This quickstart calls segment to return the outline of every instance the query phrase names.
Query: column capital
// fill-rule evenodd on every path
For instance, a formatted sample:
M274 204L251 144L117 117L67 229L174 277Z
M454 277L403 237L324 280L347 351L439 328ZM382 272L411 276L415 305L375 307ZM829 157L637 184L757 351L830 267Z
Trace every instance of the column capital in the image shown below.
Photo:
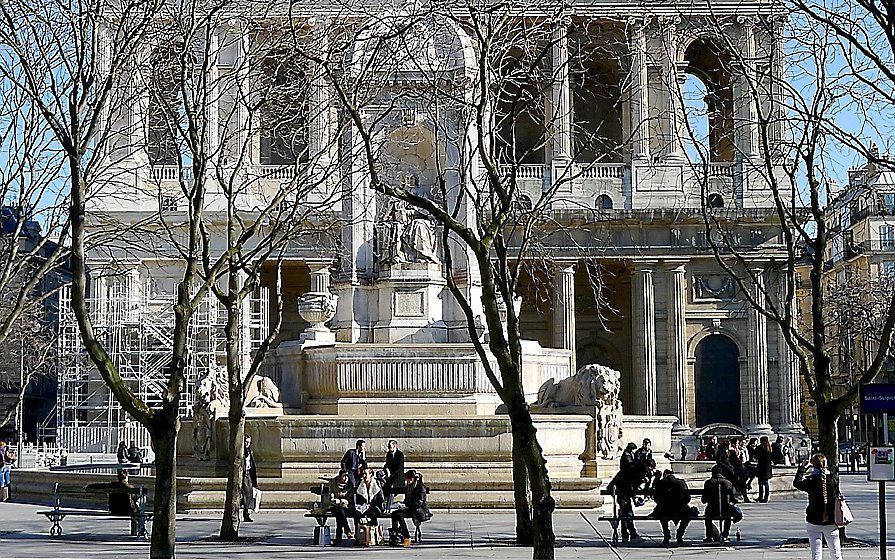
M554 263L553 270L554 274L559 273L567 273L565 274L574 273L577 269L578 264L577 261L559 261Z
M682 261L670 260L666 260L662 262L662 263L666 271L670 273L685 273L686 269L686 265L690 262L686 260Z
M634 273L653 273L657 269L659 265L658 261L652 260L632 260L632 266Z

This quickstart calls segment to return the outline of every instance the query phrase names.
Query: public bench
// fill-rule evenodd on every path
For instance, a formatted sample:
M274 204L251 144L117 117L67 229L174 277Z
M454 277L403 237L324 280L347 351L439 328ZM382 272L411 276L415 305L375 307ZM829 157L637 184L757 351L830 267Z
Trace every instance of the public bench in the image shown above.
M316 520L319 527L326 526L328 518L333 516L330 507L323 507L324 498L330 494L329 486L326 482L322 484L311 487L310 492L321 497L320 501L315 503L303 516L307 518L312 518ZM421 525L424 521L412 518L409 518L412 522L414 526L413 542L418 543L422 543ZM380 515L370 515L366 514L360 517L365 519L378 520L391 520L391 512L385 512ZM357 525L357 518L355 522Z
M107 494L111 492L134 495L136 509L131 515L115 514L102 510L70 508L64 507L62 503L63 494L57 481L54 485L54 507L50 510L37 511L37 515L44 515L52 524L49 531L50 537L59 537L63 531L61 523L66 517L85 517L111 519L128 519L131 523L131 535L144 540L147 536L146 523L152 519L153 514L146 511L147 494L145 487L141 486L127 489L71 490L65 490L64 495L70 497L81 495Z
M613 511L611 516L602 516L597 519L604 521L609 521L613 529L613 533L612 540L615 545L618 541L618 534L619 522L623 519L646 521L676 521L682 518L679 516L656 516L648 514L644 515L636 515L623 517L619 516L618 507L618 500L616 494L616 490L614 487L610 490L604 489L600 490L601 495L612 496L613 500ZM719 521L719 526L716 530L720 536L720 526L721 522L736 519L732 516L708 516L702 514L686 518L691 521L706 520L712 521L713 527L715 521ZM633 496L650 497L654 494L651 490L643 490L632 493ZM688 492L691 497L701 497L703 493L703 489L690 489ZM719 487L718 504L719 502L719 511L723 511L723 495Z

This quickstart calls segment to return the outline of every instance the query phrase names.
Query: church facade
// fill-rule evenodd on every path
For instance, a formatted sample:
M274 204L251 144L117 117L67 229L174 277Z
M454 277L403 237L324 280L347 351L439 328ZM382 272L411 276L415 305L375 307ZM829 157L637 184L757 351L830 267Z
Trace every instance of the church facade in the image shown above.
M764 163L770 156L762 140L778 141L784 131L759 128L757 111L774 106L774 87L763 88L768 97L754 104L755 86L782 78L780 23L763 3L716 10L714 6L568 3L531 17L516 15L520 23L540 20L548 79L525 97L526 118L491 136L507 146L500 172L512 174L519 208L540 211L539 225L562 233L544 238L539 266L522 275L517 292L522 336L543 348L544 369L600 364L621 372L621 397L626 414L677 417L673 434L684 439L713 428L752 435L802 433L798 372L777 327L749 306L732 274L748 278L753 297L785 299L784 252ZM441 231L421 215L376 193L361 154L362 138L347 119L330 75L314 57L304 75L307 98L278 105L291 116L284 125L254 132L224 118L208 141L222 146L231 135L251 147L243 164L258 187L242 202L255 212L267 203L266 194L326 175L302 195L326 210L327 224L291 243L284 258L270 261L262 273L263 287L246 304L244 331L247 351L256 347L270 327L275 304L271 294L282 293L284 308L279 344L316 337L335 345L463 344L469 337L462 313L447 292ZM470 175L456 171L476 153L475 136L454 113L416 103L403 106L393 100L423 82L418 59L414 68L396 68L380 98L360 115L382 132L382 161L396 161L394 180L410 189L429 190L445 183L461 192ZM180 198L182 187L192 180L175 148L144 103L125 105L121 123L145 123L128 131L114 164L116 176L127 176L128 196L96 197L91 212L128 227L154 220L173 222L188 209ZM164 348L165 337L146 325L164 319L182 269L172 249L154 250L132 239L129 250L111 244L92 252L92 298L100 320L141 331L133 336L152 353ZM473 25L455 13L449 26L421 18L419 35L407 41L428 67L449 65L459 77L474 71L482 51L472 37ZM84 367L68 391L78 399L67 401L70 434L108 418L97 377ZM221 317L212 302L196 339L204 341L186 391L218 362ZM338 48L345 34L337 16L308 8L300 27L321 51ZM220 49L216 77L237 66L241 51L224 46L237 31L230 27L217 33ZM474 265L457 249L459 283L473 299L477 288ZM700 91L703 114L691 123L686 92L688 80ZM434 395L463 389L452 380L435 379L417 390ZM310 292L332 310L321 315L299 301ZM143 356L132 381L154 374L152 358ZM291 76L265 57L259 67L272 68L274 85ZM356 65L364 58L363 33L356 31L358 45L349 49ZM350 387L355 399L376 391L374 385ZM474 201L456 206L474 223ZM464 139L452 144L439 136L451 121L451 137ZM734 252L741 258L730 266L718 264ZM302 390L281 386L287 401ZM352 14L355 29L364 28L362 13ZM301 394L285 406L301 411ZM500 115L503 101L499 94L492 109ZM141 349L128 347L121 354L136 355ZM223 111L223 95L211 110ZM221 175L208 172L210 185Z

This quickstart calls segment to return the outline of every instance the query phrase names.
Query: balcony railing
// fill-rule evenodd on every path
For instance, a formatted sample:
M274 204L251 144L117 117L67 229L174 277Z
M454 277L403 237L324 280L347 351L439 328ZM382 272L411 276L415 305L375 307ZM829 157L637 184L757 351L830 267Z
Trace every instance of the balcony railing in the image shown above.
M258 167L258 176L263 179L288 181L294 179L296 176L296 165L262 165Z
M708 177L733 177L735 166L734 162L714 162L708 164Z
M179 181L177 180L190 181L193 179L193 172L191 167L182 167L175 165L152 165L150 168L150 179L154 181Z
M547 170L546 166L542 164L521 164L517 165L504 165L500 166L500 172L505 177L511 177L515 171L516 180L543 180L544 177Z
M624 175L626 165L621 163L598 163L583 167L581 175L583 179L621 179Z

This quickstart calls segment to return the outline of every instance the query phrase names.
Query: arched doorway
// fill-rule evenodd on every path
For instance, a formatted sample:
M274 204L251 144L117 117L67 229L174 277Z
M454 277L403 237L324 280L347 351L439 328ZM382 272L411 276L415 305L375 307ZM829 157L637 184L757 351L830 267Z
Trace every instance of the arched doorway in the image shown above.
M739 351L735 343L727 336L716 334L705 338L697 345L695 355L696 422L698 426L720 423L739 425L741 417L740 412L741 397L740 392Z

